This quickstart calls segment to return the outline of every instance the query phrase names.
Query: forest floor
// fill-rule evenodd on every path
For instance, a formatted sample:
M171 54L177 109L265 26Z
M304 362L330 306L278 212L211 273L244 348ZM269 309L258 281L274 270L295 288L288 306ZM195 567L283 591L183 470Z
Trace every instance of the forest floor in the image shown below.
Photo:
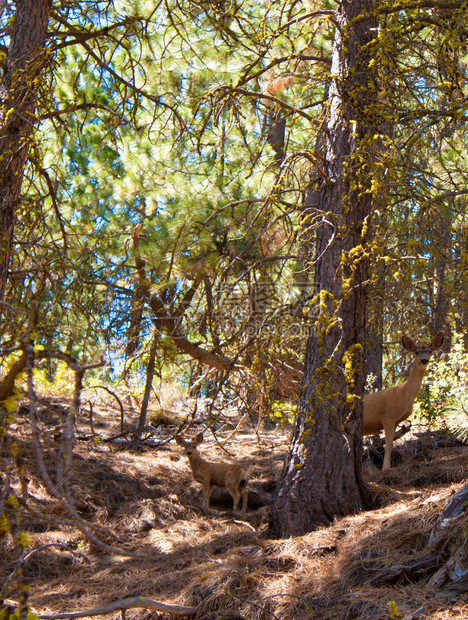
M242 425L225 447L251 470L249 509L243 519L231 513L232 499L215 489L208 514L202 511L201 485L193 480L188 462L180 447L171 440L174 430L166 428L153 436L160 439L134 453L124 441L110 441L109 424L118 425L118 411L111 422L107 412L94 410L94 431L104 439L96 442L77 439L69 482L79 516L95 526L91 533L108 548L84 536L60 502L49 495L37 470L27 417L18 416L13 428L28 480L29 506L46 517L26 515L21 523L29 538L32 552L25 564L23 579L30 586L29 605L39 615L88 610L130 597L144 596L167 604L197 606L197 618L228 618L300 620L305 619L423 619L468 618L468 602L464 593L435 588L429 581L431 574L420 568L431 554L428 542L430 532L449 497L467 481L468 448L451 439L430 434L401 439L394 451L396 466L385 476L377 468L363 469L375 504L375 509L350 516L304 536L279 541L268 538L269 507L263 504L273 492L288 448L289 432L278 427L256 433L249 424ZM58 454L55 430L60 424L60 404L43 404L38 410L47 469L52 475ZM4 583L13 570L11 540L5 537L0 542L0 583ZM208 431L199 452L215 461L226 457ZM126 620L171 616L141 609L126 610ZM222 443L232 430L220 428L216 438Z

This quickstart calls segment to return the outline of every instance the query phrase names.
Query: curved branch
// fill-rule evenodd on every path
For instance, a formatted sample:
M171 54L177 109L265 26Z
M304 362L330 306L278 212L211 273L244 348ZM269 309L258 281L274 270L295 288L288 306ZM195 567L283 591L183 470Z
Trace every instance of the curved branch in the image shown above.
M90 386L84 389L83 391L94 389L94 390L98 389L102 389L106 391L117 400L119 406L120 412L120 420L121 432L124 433L124 408L122 403L116 393L106 386L102 385L97 385L93 386Z
M58 118L63 115L69 115L75 112L83 110L97 110L106 112L117 117L123 125L128 123L128 122L123 115L105 104L94 102L85 102L80 104L74 103L63 109L57 109L38 115L38 122L45 120Z
M102 607L76 612L65 613L49 615L38 615L39 619L44 620L55 620L79 618L91 616L107 614L115 611L136 608L141 608L170 614L174 616L183 617L196 614L197 608L185 606L165 604L146 597L133 597L131 598L123 599Z
M135 230L133 237L135 262L137 270L137 276L139 280L139 286L149 306L154 314L153 321L159 330L163 332L172 339L176 347L182 352L187 354L195 360L219 370L229 370L232 366L232 362L224 356L213 351L209 351L190 341L187 336L180 331L180 326L184 311L183 303L179 304L178 313L170 315L160 297L152 292L150 282L146 279L145 264L145 260L141 258L139 251L139 238L141 227L139 224ZM193 289L189 289L187 294L189 299ZM198 286L195 282L193 287Z
M311 116L302 110L294 106L287 103L283 100L279 98L264 92L254 92L233 86L219 86L209 92L208 95L214 95L219 92L225 93L230 95L235 94L257 99L262 99L273 102L279 106L304 118L311 123L326 131L326 127L323 127L323 121L320 120Z
M177 111L163 100L162 96L155 96L141 88L138 87L133 83L124 78L115 71L98 56L88 44L83 41L79 43L96 62L101 69L107 72L118 82L135 93L141 96L155 104L164 108L172 113L178 121L181 128L184 128L186 124Z
M57 219L62 234L63 244L63 249L66 254L68 248L67 235L57 200L57 195L56 188L53 183L48 172L31 153L29 160L30 159L40 174L45 180Z
M65 38L68 36L72 36L75 38L66 40L54 47L54 50L58 50L88 41L100 39L104 36L111 36L114 31L123 27L128 27L146 20L145 18L138 16L130 16L123 19L123 20L97 30L90 31L85 28L80 29L75 25L72 26L69 22L62 17L58 11L54 11L53 16L54 20L69 30L64 33Z

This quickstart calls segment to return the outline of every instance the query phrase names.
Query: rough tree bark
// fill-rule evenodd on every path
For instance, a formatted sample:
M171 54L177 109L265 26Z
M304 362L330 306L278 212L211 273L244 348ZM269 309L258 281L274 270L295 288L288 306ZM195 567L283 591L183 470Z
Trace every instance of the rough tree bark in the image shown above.
M155 371L155 365L157 353L157 349L159 340L159 334L156 330L153 336L146 372L145 388L139 418L138 425L132 440L131 449L135 451L139 449L142 435L146 424L148 407L150 398Z
M466 327L468 324L468 223L461 225L458 234L458 238L459 256L458 261L460 273L460 282L461 286L459 318L457 322L457 330L462 334L465 352L468 352L468 331Z
M451 301L451 296L453 296L453 288L447 273L447 268L452 256L453 246L453 242L451 230L453 215L451 210L444 208L442 204L438 211L438 219L434 229L438 230L436 245L433 252L434 262L434 279L437 292L431 308L431 315L430 326L433 334L444 331L445 337L442 350L447 353L451 348L451 326L448 317L450 311Z
M371 170L373 141L379 121L376 83L370 67L376 23L373 0L342 0L336 14L337 25L332 56L332 74L325 142L328 178L321 188L318 207L325 216L316 241L315 286L319 309L316 322L310 333L307 347L304 378L295 431L272 507L271 530L274 535L285 537L303 534L339 516L357 512L368 505L368 495L361 475L362 431L362 395L365 381L364 362L365 356L368 265L366 242L372 203Z
M14 18L12 23L10 41L3 73L2 86L2 115L0 133L0 300L4 299L14 233L16 215L31 136L36 122L35 110L39 89L39 82L46 58L45 44L50 14L51 0L17 0Z

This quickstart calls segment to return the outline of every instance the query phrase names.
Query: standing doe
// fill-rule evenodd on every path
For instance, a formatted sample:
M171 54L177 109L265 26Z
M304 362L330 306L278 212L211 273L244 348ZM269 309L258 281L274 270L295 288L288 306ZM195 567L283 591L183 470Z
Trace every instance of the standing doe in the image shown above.
M363 419L363 435L370 435L378 432L383 429L385 434L385 452L382 470L388 470L390 466L394 434L397 426L411 415L414 402L419 392L423 378L426 372L431 354L442 346L444 335L442 332L433 337L429 345L416 346L414 342L406 336L402 336L402 346L413 354L414 360L409 376L402 384L380 391L364 395L363 406L364 410Z
M248 479L248 472L243 466L237 463L233 464L229 463L215 463L204 460L198 451L197 447L203 440L203 433L199 433L193 441L187 441L179 434L175 435L176 442L183 447L190 463L194 479L198 482L203 484L203 505L207 511L209 507L209 500L214 487L226 488L232 496L234 501L233 513L237 512L238 505L242 496L243 501L242 508L242 513L246 512L248 496L248 491L247 487Z

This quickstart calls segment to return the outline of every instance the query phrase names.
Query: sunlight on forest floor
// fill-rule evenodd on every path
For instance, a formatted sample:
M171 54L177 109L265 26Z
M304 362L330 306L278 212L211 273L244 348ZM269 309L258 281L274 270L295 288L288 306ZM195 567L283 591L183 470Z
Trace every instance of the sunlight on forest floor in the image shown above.
M98 528L92 532L106 544L126 552L144 554L143 559L116 555L85 538L58 502L47 494L35 468L27 420L18 417L15 431L25 460L31 506L54 520L46 523L27 516L23 524L34 548L58 541L74 551L50 547L36 553L26 565L25 578L31 589L29 604L39 614L81 610L140 595L167 603L202 606L204 618L226 618L229 611L245 618L319 619L372 618L468 618L468 605L459 594L435 591L422 580L412 583L404 578L385 581L386 569L409 563L423 555L429 533L449 496L463 484L468 466L468 449L445 439L435 449L433 437L420 438L418 450L403 439L395 450L401 457L399 464L385 477L379 470L365 471L372 495L380 508L336 521L332 526L290 540L272 540L267 537L269 510L265 504L274 490L288 446L289 432L276 428L261 431L259 438L248 423L225 446L237 459L250 467L252 477L249 509L243 521L231 514L232 499L226 492L214 490L208 514L203 513L201 485L194 481L186 458L165 429L161 443L133 454L123 443L77 441L70 485L79 515ZM39 410L40 425L47 430L46 465L53 472L55 454L53 406ZM200 452L212 460L227 458L208 431ZM4 580L11 571L10 544L2 542L0 580ZM118 425L118 411L113 416L95 416L100 432ZM126 611L126 618L164 617L143 610ZM220 432L218 441L229 434Z

